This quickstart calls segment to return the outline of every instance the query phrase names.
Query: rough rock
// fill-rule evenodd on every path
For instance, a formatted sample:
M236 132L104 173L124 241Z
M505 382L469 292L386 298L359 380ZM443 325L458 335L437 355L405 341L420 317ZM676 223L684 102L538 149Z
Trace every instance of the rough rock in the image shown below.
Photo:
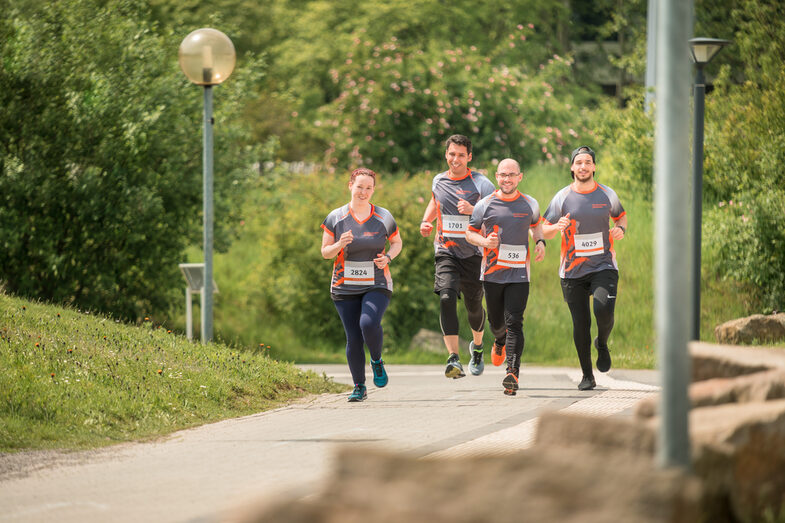
M661 470L653 466L652 460L610 450L588 454L580 449L554 448L528 450L502 457L477 457L462 459L417 459L404 455L357 449L340 451L334 476L326 482L324 491L315 498L300 500L280 500L243 521L287 523L352 523L361 521L422 523L440 521L459 523L531 521L569 523L586 521L691 522L699 520L700 485L697 479L679 470Z
M690 403L692 408L733 403L763 402L769 400L785 398L785 369L775 369L741 376L734 378L717 378L696 382L690 385L689 390ZM635 406L635 415L644 419L656 415L659 407L660 396L651 396L639 401Z
M702 478L707 500L713 498L715 507L725 497L735 517L741 521L760 521L768 508L776 513L785 505L785 419L785 399L758 403L732 404L695 409L691 412L689 420L693 452L693 463L696 474Z
M785 399L761 402L729 404L692 409L688 421L693 469L703 484L702 515L704 521L759 521L768 508L776 514L785 501ZM618 454L626 453L653 460L661 420L655 417L645 421L637 420L603 418L574 414L555 413L541 417L535 449L582 449L583 455L601 456L613 450Z
M785 312L771 315L756 314L748 317L731 320L715 327L715 336L718 343L727 344L743 344L776 342L785 340Z
M785 348L768 348L721 345L702 342L690 342L689 349L692 371L692 381L700 381L715 378L730 378L772 369L785 369Z
M445 348L442 333L425 329L420 329L412 339L408 350L420 350L429 352L442 353L446 354L446 350Z
M631 420L619 418L596 417L573 413L545 412L539 418L535 440L535 446L541 447L548 446L561 446L565 447L584 446L590 446L594 449L609 450L621 450L638 454L653 455L656 447L656 431L652 430L651 426L635 419Z

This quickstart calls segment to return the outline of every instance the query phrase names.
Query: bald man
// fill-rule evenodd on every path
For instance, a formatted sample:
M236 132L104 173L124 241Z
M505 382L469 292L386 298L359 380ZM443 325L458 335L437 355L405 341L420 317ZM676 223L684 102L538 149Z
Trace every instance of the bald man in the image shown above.
M519 372L524 345L523 318L529 294L530 268L529 235L535 240L535 262L544 260L546 242L543 237L539 206L536 199L517 190L523 176L518 162L512 159L504 159L498 165L496 176L499 189L477 203L470 218L466 238L468 242L483 249L480 279L483 283L489 324L495 340L491 358L494 365L499 366L506 360L506 374L502 382L505 395L515 395L519 387Z

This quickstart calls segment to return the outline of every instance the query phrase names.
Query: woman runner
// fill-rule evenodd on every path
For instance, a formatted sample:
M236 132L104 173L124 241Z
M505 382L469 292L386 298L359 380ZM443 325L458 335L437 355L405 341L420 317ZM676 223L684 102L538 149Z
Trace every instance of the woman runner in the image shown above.
M375 187L376 173L369 169L361 168L353 171L348 184L351 196L349 203L330 212L321 226L323 230L321 253L325 259L335 259L332 272L331 297L343 324L347 339L346 350L347 360L355 387L348 399L349 403L363 401L367 396L365 381L365 354L364 345L368 345L374 377L373 382L378 387L383 387L389 382L382 358L383 334L381 322L392 293L392 281L389 264L402 250L402 241L395 221L390 212L370 203ZM389 241L389 249L385 250Z

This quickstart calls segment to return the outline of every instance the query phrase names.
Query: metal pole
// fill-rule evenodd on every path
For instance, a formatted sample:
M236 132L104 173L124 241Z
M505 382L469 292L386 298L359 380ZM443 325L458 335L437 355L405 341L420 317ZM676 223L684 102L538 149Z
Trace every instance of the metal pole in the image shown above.
M186 287L186 335L188 340L193 340L193 329L192 306L192 292L190 287Z
M689 314L685 313L685 305L690 303L690 270L684 263L685 255L689 260L689 101L690 71L688 60L688 42L693 5L692 0L659 0L657 18L657 50L656 79L657 97L655 149L655 317L658 357L662 383L660 441L657 458L660 467L677 466L690 468L690 456L687 389L690 373L690 362L687 350L689 327Z
M203 156L203 204L204 274L202 296L201 321L201 335L202 343L207 343L212 340L213 332L213 262L212 258L213 244L213 147L212 86L204 85Z
M651 110L651 105L655 99L654 89L656 80L656 43L657 21L657 0L648 0L647 17L647 66L645 76L645 89L644 110L648 115Z
M692 268L693 302L692 327L691 340L700 340L700 325L701 279L702 204L703 158L704 132L705 83L703 70L703 66L698 64L696 74L694 90L694 120L693 143L693 189L692 193L693 213L693 263Z

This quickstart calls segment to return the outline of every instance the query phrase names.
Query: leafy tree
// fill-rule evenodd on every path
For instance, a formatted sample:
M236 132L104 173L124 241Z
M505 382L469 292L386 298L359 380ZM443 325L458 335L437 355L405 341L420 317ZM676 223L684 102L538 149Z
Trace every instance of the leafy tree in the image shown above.
M4 109L0 114L0 277L8 290L19 294L106 312L128 319L167 310L175 289L181 289L177 266L187 245L200 243L201 234L201 90L190 84L178 68L176 52L185 33L157 33L143 0L72 0L7 6L0 29L0 104ZM215 109L216 129L216 248L226 247L230 238L226 228L256 155L237 116L247 96L254 93L261 72L260 62L249 59L218 92Z
M542 64L527 62L531 45L527 40L536 27L520 25L502 39L491 52L482 52L478 47L422 49L401 44L396 37L376 46L363 30L355 33L352 45L341 62L329 72L340 93L335 100L318 111L312 125L328 143L326 158L329 166L384 165L387 169L413 171L438 159L445 138L454 133L466 134L472 138L475 165L490 164L509 155L517 158L524 164L564 161L574 140L588 132L582 125L581 107L589 97L569 83L570 61L555 54Z
M722 54L737 55L741 71L732 71L730 63L723 65L713 93L707 100L705 184L708 197L713 200L709 217L713 227L705 228L706 247L714 252L714 269L722 276L748 282L756 286L764 306L770 310L783 310L785 306L785 236L781 225L785 207L785 171L781 168L785 161L785 95L782 86L785 81L785 4L770 0L742 0L729 11L727 25L733 29L732 46ZM741 76L742 84L736 81Z

